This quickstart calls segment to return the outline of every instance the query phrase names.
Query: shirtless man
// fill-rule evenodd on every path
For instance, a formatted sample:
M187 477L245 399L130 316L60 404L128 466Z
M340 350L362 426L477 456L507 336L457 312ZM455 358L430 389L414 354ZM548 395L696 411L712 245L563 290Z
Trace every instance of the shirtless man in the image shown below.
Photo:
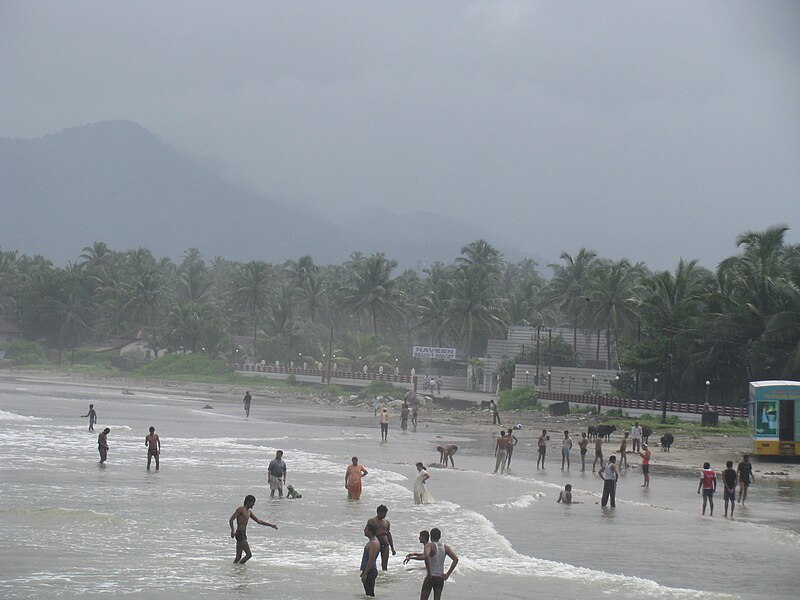
M500 436L496 440L495 454L496 458L496 465L494 471L496 474L500 470L501 474L504 473L509 443L510 440L506 437L504 430L500 430Z
M738 464L737 469L737 475L740 487L738 500L741 506L746 501L747 493L750 484L755 480L749 455L746 453L743 457L743 461Z
M151 459L155 457L155 469L159 471L159 458L161 445L159 436L155 433L155 429L152 425L149 429L149 433L145 439L145 445L147 448L147 469L150 470Z
M620 468L624 463L625 468L628 469L627 452L627 444L629 436L629 432L624 432L620 447L618 451L620 455L620 459L619 464Z
M537 463L537 470L541 463L541 468L544 469L545 457L546 457L547 443L549 437L546 430L542 430L542 435L538 438L537 443L538 452Z
M447 467L448 459L454 469L453 455L458 451L458 445L449 444L444 446L437 446L436 450L437 449L440 453L440 463L446 467Z
M87 417L89 418L89 422L88 431L94 431L94 425L97 421L97 417L95 409L93 404L90 404L87 414L82 416L83 418Z
M109 449L107 440L107 436L110 432L110 428L105 428L98 437L98 449L100 456L100 463L106 462L107 458L107 453Z
M507 457L506 466L510 469L510 465L514 448L517 444L519 440L513 433L513 428L509 428L506 435L507 441Z
M256 501L254 495L247 495L244 499L243 505L237 508L234 512L229 521L231 532L231 538L236 538L236 555L234 563L243 564L247 562L252 556L246 534L247 523L251 519L261 525L278 529L276 525L262 520L252 513L252 508ZM234 521L236 521L237 528L234 530ZM242 558L242 552L246 555Z
M595 472L595 468L599 460L601 470L604 464L603 459L602 440L602 436L598 435L595 442L595 458L593 463L592 472Z
M403 564L407 564L411 560L417 560L421 561L424 560L424 552L412 552L407 554L404 560ZM430 536L429 531L425 530L421 530L419 536L419 540L422 545L423 543L423 551L425 547L429 541Z
M244 409L246 413L246 417L250 418L249 417L250 409L251 407L252 397L249 391L246 391L245 396L244 394L243 401Z
M380 549L382 570L386 571L388 567L389 551L391 549L392 556L396 554L390 529L390 523L386 516L388 512L388 508L384 505L377 506L376 516L369 519L367 525L372 524L375 528L376 532L376 536L380 544Z
M415 433L417 428L418 409L419 405L418 404L414 404L412 408L411 417L411 419L413 430Z
M582 471L585 471L585 459L587 452L587 448L589 441L586 432L583 432L581 439L579 442L580 454L581 457Z

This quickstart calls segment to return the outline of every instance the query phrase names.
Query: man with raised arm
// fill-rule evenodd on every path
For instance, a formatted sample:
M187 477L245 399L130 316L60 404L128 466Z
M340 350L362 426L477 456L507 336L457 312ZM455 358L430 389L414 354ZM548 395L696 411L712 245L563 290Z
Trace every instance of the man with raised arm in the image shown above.
M229 520L231 532L231 538L236 539L236 555L234 563L243 564L247 562L252 556L246 534L247 523L250 519L261 525L278 529L276 525L260 519L251 511L257 499L252 495L247 495L244 500L243 505L237 508ZM236 529L234 529L234 522L236 522ZM244 558L241 557L244 552Z

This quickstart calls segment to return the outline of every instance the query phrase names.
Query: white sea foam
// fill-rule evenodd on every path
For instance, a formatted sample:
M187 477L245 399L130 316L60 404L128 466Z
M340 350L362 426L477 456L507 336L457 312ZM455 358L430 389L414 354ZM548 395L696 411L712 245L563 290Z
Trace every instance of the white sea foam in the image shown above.
M0 421L34 422L44 421L48 421L51 419L42 418L38 417L21 415L11 412L0 410Z
M509 502L503 503L497 503L492 506L500 508L526 508L538 501L546 495L542 492L538 492L536 493L523 495Z

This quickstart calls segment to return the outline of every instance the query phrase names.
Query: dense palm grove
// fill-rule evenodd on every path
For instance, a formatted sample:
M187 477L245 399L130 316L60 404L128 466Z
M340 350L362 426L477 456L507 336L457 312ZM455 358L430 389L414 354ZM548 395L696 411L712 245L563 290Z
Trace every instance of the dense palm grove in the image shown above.
M490 337L504 337L509 325L572 328L574 338L563 341L574 347L579 332L591 330L605 336L614 353L607 361L622 370L620 393L646 393L634 382L668 377L670 397L695 399L706 393L705 380L712 381L716 401L738 401L746 392L746 382L755 379L797 378L800 373L800 246L784 242L786 227L775 227L762 232L749 232L737 237L739 253L723 261L713 272L692 261L681 260L674 271L649 271L644 264L604 259L583 247L574 255L563 253L546 281L530 259L512 265L484 239L466 245L452 264L434 263L421 270L397 271L397 263L382 254L364 256L356 252L344 265L317 265L309 255L277 266L256 260L242 264L219 257L206 261L196 249L188 249L179 265L167 258L157 259L146 249L116 252L100 241L86 248L76 262L60 269L41 256L28 257L13 251L0 252L0 314L20 326L28 339L41 341L47 348L70 350L90 342L120 336L132 330L145 331L152 349L199 353L241 361L240 344L245 335L259 360L321 362L331 346L339 367L411 368L410 345L454 346L464 358L482 357Z

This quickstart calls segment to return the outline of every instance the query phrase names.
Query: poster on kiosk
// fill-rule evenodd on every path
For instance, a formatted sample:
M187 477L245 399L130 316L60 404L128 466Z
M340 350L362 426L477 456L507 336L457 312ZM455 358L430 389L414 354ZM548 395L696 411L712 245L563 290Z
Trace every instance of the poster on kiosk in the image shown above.
M800 382L782 381L758 381L750 383L750 399L752 410L751 414L755 452L760 455L797 454L800 450Z

